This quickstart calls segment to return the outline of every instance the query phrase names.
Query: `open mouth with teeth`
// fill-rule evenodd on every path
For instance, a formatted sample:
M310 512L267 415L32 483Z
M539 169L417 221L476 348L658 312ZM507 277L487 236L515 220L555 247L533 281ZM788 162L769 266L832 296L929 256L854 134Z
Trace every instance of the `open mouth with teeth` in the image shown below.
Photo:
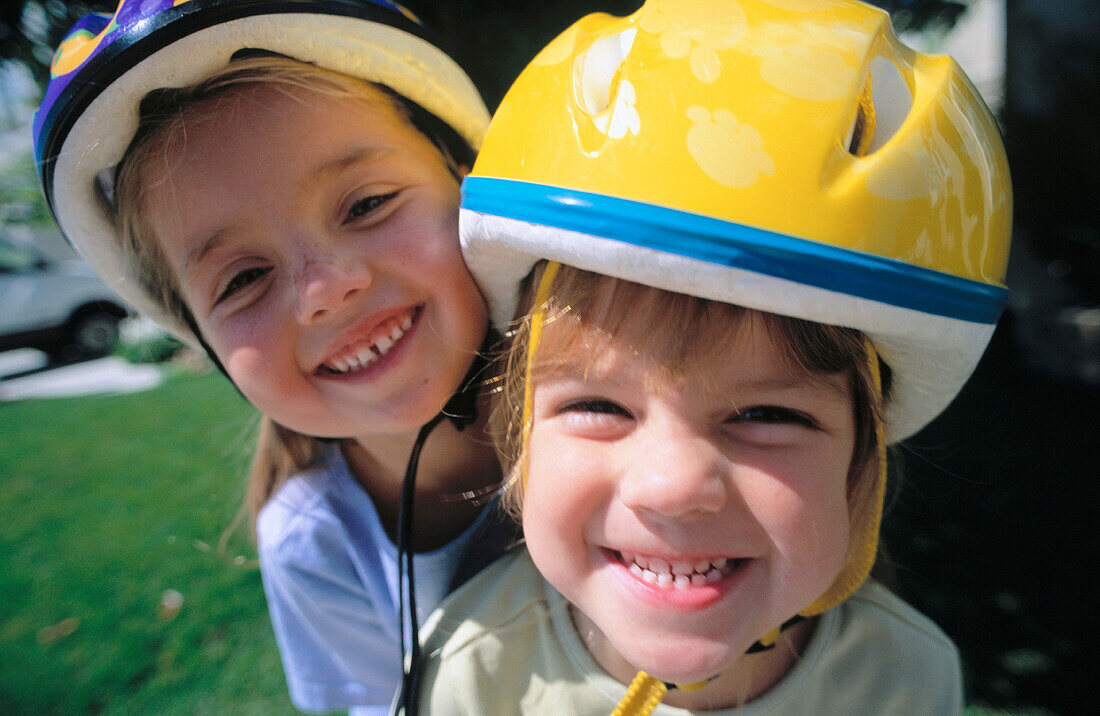
M347 346L326 360L318 369L318 373L333 375L349 375L365 370L376 363L396 345L414 325L421 309L418 305L401 314L388 319L371 331L370 335Z
M722 558L687 560L674 560L620 551L613 551L615 558L635 577L645 583L666 589L686 589L716 583L732 573L747 560Z

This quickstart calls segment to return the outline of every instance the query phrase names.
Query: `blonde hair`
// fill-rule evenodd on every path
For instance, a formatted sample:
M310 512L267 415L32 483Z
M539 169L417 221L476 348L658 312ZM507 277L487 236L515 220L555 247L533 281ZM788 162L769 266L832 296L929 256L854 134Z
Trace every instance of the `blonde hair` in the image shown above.
M776 315L653 288L563 265L555 276L544 309L548 328L553 323L552 338L548 346L545 332L530 366L533 374L552 369L562 355L575 355L574 350L582 340L584 354L599 355L602 347L644 322L645 336L631 330L670 378L681 378L692 365L722 352L750 315L757 317L771 340L786 357L786 367L811 379L843 373L849 376L856 435L848 476L849 522L854 530L868 510L874 509L877 443L876 427L883 419L884 397L889 395L890 374L887 366L879 360L883 391L877 391L862 333L856 330ZM536 288L546 263L542 261L523 282L517 317L501 360L503 373L490 416L490 427L500 453L506 478L503 505L516 520L520 521L524 486L523 473L527 460L525 435L531 428L523 422L530 335ZM856 540L850 540L850 550L856 549Z
M188 123L195 120L191 111L201 105L217 107L220 102L235 101L238 93L261 87L272 87L297 99L296 90L306 90L332 97L374 104L384 103L436 146L457 181L460 166L472 164L474 152L451 127L410 100L383 86L282 56L253 52L253 56L236 59L201 81L188 87L159 89L146 95L139 106L139 126L116 172L113 188L106 200L114 210L117 230L131 271L145 291L176 320L190 326L201 342L198 326L184 300L154 232L145 207L148 166L159 156L183 156ZM251 464L243 509L248 511L253 536L259 511L290 476L317 464L325 451L323 440L290 430L263 415Z

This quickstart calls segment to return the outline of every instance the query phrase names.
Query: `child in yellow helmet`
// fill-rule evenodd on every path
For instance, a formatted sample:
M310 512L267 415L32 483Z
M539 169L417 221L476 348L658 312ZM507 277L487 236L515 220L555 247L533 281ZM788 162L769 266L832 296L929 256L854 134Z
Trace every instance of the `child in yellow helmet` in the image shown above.
M847 0L650 0L631 17L586 16L543 50L517 80L495 116L474 169L463 185L463 254L488 297L494 321L512 336L495 417L506 464L508 497L527 543L448 599L435 615L426 645L423 713L548 714L751 712L816 713L955 713L963 706L958 650L935 625L871 579L886 481L886 446L913 434L945 408L977 364L1004 305L1011 197L1003 146L989 111L950 58L923 56L899 44L883 11Z

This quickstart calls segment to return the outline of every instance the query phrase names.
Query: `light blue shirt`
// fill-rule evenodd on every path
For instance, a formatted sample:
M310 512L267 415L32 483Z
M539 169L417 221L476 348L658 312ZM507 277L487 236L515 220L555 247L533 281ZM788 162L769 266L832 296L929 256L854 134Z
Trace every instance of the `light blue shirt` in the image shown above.
M293 703L305 712L354 707L353 714L386 714L402 675L398 619L397 549L386 534L371 498L352 476L340 452L332 448L322 466L292 477L262 509L257 524L260 565L271 618ZM438 550L414 555L418 616L421 622L452 588L503 552L508 538L493 502L462 535ZM463 563L469 545L477 546Z

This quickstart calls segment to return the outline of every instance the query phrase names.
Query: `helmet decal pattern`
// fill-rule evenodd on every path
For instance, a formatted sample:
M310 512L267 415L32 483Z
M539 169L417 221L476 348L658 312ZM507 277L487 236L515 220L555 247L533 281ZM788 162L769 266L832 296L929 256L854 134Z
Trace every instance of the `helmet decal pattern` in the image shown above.
M747 28L747 19L741 6L736 2L699 3L694 0L650 0L639 13L639 27L644 31L659 35L661 48L671 59L689 57L691 71L700 82L712 83L720 76L722 65L719 52L734 46L741 40Z
M906 262L969 279L1002 285L1008 252L989 248L1006 240L1010 224L1010 196L1005 159L996 138L997 129L972 87L948 57L919 55L897 41L885 12L858 3L802 0L651 0L627 19L598 14L579 21L540 53L511 92L523 99L502 103L498 125L509 125L510 105L527 103L528 88L538 87L538 98L514 134L499 128L495 135L510 151L488 151L476 174L556 185L580 184L575 188L727 219L787 235ZM855 155L847 140L863 96L871 94L889 120L876 130L866 154ZM542 146L528 139L549 134L563 121L575 131L576 146ZM645 178L655 170L685 179L659 191ZM688 151L654 154L678 134ZM883 95L873 77L888 78L892 96Z
M760 70L762 78L777 89L800 99L820 101L838 100L846 96L859 69L857 63L834 50L815 48L805 44L790 44L782 46L769 45L759 48L758 54L762 59Z
M120 0L118 7L113 15L95 14L82 18L60 43L51 65L51 77L60 77L82 66L104 42L106 38L121 27L125 28L152 15L188 2L188 0ZM98 21L97 17L107 22L99 29L92 29Z
M763 147L763 137L755 127L739 122L733 113L725 109L717 109L713 113L698 105L688 108L687 116L693 123L687 133L686 139L688 152L707 176L722 185L734 188L747 187L756 182L760 175L773 176L775 170L774 163Z
M51 77L56 77L67 74L77 68L89 57L105 36L117 27L117 22L114 16L96 14L83 17L60 44L52 60L50 70ZM102 19L107 23L100 29L95 29L98 19Z

